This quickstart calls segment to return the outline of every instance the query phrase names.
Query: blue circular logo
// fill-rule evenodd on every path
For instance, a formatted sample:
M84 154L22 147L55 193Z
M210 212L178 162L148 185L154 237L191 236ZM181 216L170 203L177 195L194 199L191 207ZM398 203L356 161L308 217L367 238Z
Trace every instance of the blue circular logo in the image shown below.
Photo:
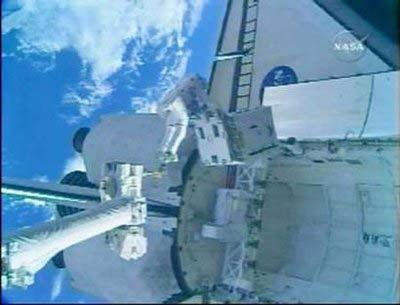
M292 84L299 82L296 74L293 69L287 66L279 66L274 68L273 68L265 77L262 82L260 90L260 101L262 101L262 99L264 92L264 87L278 86Z

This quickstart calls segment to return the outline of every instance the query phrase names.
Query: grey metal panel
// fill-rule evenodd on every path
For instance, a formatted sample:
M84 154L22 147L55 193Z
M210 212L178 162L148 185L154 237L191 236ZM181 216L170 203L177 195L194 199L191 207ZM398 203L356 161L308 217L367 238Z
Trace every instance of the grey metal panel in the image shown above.
M270 87L265 87L263 103L266 107L271 105L278 138L295 137L303 139L312 138L331 138L360 137L398 136L400 131L399 100L396 91L399 87L400 73L396 71L378 74L335 79L315 82L308 82L284 86Z
M220 44L220 48L218 48L218 52L224 53L228 52L237 51L238 45L239 36L241 28L241 21L243 10L243 4L245 0L230 0L228 4L226 27L221 34L222 36Z
M232 101L235 84L234 82L236 74L238 58L226 61L214 62L213 69L210 80L209 93L211 100L212 100L220 105L222 109L228 111ZM239 36L241 31L241 27L243 8L245 0L228 0L227 9L225 15L218 44L216 54L223 53L234 52L239 50Z
M91 131L88 135L83 146L83 153L85 165L90 182L97 184L100 182L102 174L102 166L107 162L117 161L138 164L143 164L145 170L150 171L158 170L160 165L157 156L159 144L162 140L166 127L164 119L155 114L135 114L134 116L130 115L111 115L103 117L99 123L93 127ZM146 141L139 141L137 140L146 135Z
M371 51L367 50L364 56L358 60L353 62L342 61L336 55L333 48L333 40L336 34L346 29L311 0L298 0L294 1L286 0L259 0L259 14L257 18L257 28L254 65L256 69L254 69L251 102L252 108L259 104L259 93L261 83L266 74L275 67L283 65L290 66L296 73L299 81L324 79L332 77L339 77L378 72L392 69Z
M378 74L374 75L374 84L372 101L367 122L366 123L364 133L365 135L377 137L391 135L400 135L400 71L395 72L391 72Z
M399 2L395 0L375 1L333 0L314 0L318 5L339 22L347 29L352 31L359 38L369 35L365 43L371 50L390 66L394 69L400 69L400 63L398 39L399 29Z
M273 167L265 198L263 213L263 231L259 249L263 249L258 260L261 274L257 284L257 289L268 297L280 302L393 302L397 297L399 271L398 238L400 220L398 211L399 207L398 188L394 187L395 179L390 172L391 164L385 163L378 167L372 160L382 158L377 156L375 150L366 151L362 145L348 156L369 154L371 158L363 158L362 165L346 165L323 163L309 167L298 160L282 162L279 168ZM381 241L382 236L389 239L388 243ZM326 154L319 149L320 158ZM365 233L371 236L365 239ZM377 240L373 235L380 235ZM367 177L372 171L374 175Z
M173 273L169 250L172 243L171 239L161 233L164 220L157 219L147 220L145 227L148 243L148 253L139 260L126 261L119 257L117 253L113 252L105 242L103 234L69 248L64 251L65 262L69 272L73 278L72 282L72 286L80 290L90 294L96 295L110 302L117 303L149 303L151 302L160 303L169 296L180 291Z

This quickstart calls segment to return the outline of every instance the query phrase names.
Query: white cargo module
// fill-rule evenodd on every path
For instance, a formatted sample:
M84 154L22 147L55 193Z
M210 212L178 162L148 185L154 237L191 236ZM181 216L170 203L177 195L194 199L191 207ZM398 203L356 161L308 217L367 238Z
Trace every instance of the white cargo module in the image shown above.
M2 244L2 254L5 264L1 274L6 286L25 286L33 283L33 275L54 255L62 257L74 287L112 302L182 302L200 295L203 302L281 302L394 303L399 301L399 271L400 183L398 173L400 167L399 114L399 62L392 56L399 47L382 25L378 26L370 11L389 19L391 10L381 12L383 6L361 12L356 2L336 0L229 0L208 88L205 81L198 76L186 77L163 97L156 114L110 115L102 118L94 127L79 130L74 139L74 148L83 155L87 179L78 186L58 186L9 179L3 183L2 190L14 195L46 197L61 206L70 206L52 223L23 231Z

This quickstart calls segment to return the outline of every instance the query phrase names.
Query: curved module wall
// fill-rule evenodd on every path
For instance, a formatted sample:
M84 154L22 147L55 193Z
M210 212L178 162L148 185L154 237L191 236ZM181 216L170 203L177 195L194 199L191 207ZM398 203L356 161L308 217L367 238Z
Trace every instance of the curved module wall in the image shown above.
M398 162L399 141L373 139L369 140L358 140L318 141L281 143L286 146L285 153L270 161L270 173L262 212L261 231L256 260L250 267L254 272L253 287L260 300L272 300L280 302L393 302L398 299L399 267L399 228L400 220ZM177 240L181 274L191 290L200 290L205 279L212 285L220 283L226 245L215 240L203 238L200 233L201 225L211 221L216 189L225 187L226 170L207 169L196 164L192 169L183 193L184 204L180 210Z

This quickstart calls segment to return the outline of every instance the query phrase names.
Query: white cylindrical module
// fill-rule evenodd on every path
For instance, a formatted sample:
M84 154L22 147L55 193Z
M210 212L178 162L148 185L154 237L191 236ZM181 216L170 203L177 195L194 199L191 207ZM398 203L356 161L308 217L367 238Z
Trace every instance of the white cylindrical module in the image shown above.
M103 117L98 124L92 127L84 142L82 154L87 172L88 179L92 183L99 184L103 177L102 169L104 164L109 163L116 162L142 165L145 172L151 172L158 171L160 167L160 163L158 159L158 154L159 148L165 133L166 122L162 117L156 114L149 114L145 114L121 115L111 115ZM144 141L143 135L147 135Z

